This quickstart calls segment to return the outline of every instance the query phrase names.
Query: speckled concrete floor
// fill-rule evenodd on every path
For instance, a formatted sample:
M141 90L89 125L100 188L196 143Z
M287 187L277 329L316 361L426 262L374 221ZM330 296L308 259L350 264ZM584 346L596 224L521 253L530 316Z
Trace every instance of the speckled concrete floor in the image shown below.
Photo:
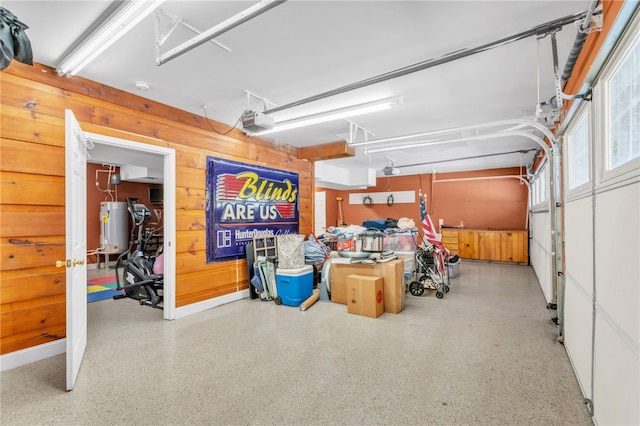
M419 298L407 294L405 311L397 315L385 314L376 319L347 314L345 305L318 302L307 311L256 300L243 300L175 321L162 321L160 311L138 305L134 300L104 301L89 304L89 343L75 390L64 392L65 360L62 355L1 373L1 425L117 425L238 424L343 425L588 425L592 423L563 346L555 342L556 331L531 267L463 261L449 293L441 301L428 293Z

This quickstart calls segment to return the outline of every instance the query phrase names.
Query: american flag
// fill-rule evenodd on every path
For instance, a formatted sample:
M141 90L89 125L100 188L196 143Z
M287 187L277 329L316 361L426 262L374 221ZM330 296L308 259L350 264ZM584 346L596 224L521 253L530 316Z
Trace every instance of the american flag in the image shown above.
M442 243L437 237L433 223L426 209L426 204L424 198L421 193L420 198L421 223L424 237L428 243L434 246L434 257L437 261L437 267L440 274L444 274L445 269L444 264L444 256L447 252L447 250Z

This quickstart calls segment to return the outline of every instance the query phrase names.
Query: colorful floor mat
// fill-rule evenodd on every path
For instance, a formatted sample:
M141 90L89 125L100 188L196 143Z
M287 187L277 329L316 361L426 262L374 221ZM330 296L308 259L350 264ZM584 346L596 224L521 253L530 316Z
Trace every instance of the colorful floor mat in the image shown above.
M111 277L95 278L97 279L88 280L87 287L87 302L93 302L101 300L109 299L118 294L122 294L122 290L116 290L117 286L116 277L112 275Z

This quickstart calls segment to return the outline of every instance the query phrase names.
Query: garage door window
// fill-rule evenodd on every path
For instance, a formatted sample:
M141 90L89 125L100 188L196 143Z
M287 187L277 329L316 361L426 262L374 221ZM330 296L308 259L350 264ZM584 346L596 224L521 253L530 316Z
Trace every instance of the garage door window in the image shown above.
M619 64L610 74L606 80L607 96L609 111L607 122L608 159L607 170L611 170L639 157L640 157L640 36L636 36L631 46L623 55Z
M587 113L583 112L577 121L576 125L568 131L566 138L567 142L568 166L568 181L569 189L574 189L588 182L589 180L589 144L588 117Z

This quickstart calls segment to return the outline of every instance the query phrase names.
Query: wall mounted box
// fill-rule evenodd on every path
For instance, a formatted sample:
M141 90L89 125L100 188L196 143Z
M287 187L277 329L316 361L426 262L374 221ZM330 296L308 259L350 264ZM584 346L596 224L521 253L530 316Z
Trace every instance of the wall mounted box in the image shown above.
M347 295L347 307L348 313L374 318L378 317L384 313L383 278L375 276L353 275L347 276L347 285L346 289Z

